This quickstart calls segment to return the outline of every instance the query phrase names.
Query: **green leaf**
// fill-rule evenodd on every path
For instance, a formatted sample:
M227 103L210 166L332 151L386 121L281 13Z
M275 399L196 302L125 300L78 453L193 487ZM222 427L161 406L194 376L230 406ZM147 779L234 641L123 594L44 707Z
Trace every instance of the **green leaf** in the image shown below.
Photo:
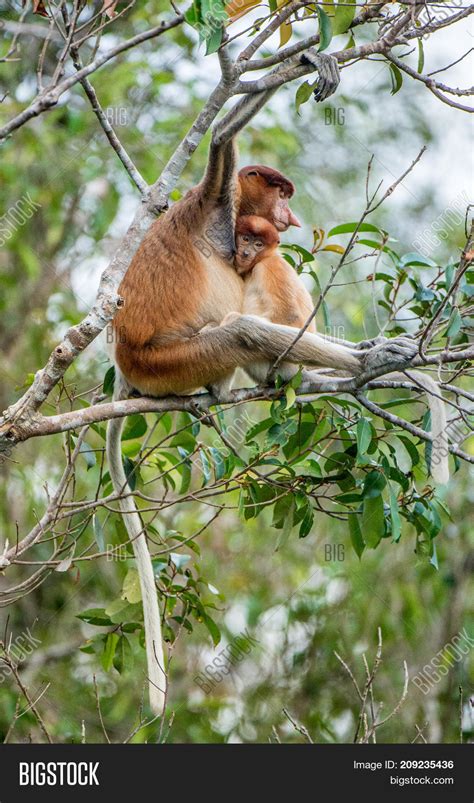
M200 4L194 0L191 6L184 14L185 19L192 27L196 26L200 19Z
M418 464L420 460L420 457L417 448L407 436L397 435L398 439L402 442L411 459L412 463L412 468Z
M179 490L180 495L186 494L190 486L192 475L191 465L191 461L187 460L182 465L180 468L181 478L181 484Z
M445 275L445 289L448 290L450 289L454 278L455 272L455 265L453 264L449 264L446 266Z
M370 548L376 548L385 532L385 519L383 499L380 494L376 496L371 496L364 498L362 518L362 532L366 545Z
M211 636L213 641L214 646L218 645L221 639L221 633L219 628L213 619L206 613L202 613L201 617Z
M109 633L105 641L104 649L103 653L101 657L101 663L103 668L106 672L110 671L112 666L116 648L117 644L119 640L119 635L116 633Z
M390 71L390 75L392 84L391 95L396 94L400 89L402 85L403 81L403 76L399 68L395 64L391 63L389 65Z
M127 480L129 486L132 491L135 489L137 481L137 473L136 468L134 462L127 457L123 457L123 466L124 470Z
M439 570L439 566L437 554L436 543L432 541L432 551L430 559L430 564L433 565L436 570Z
M221 44L224 30L225 29L221 28L213 31L210 36L206 40L206 51L205 55L209 55L217 51Z
M295 97L295 106L297 114L299 114L300 106L307 102L311 96L314 90L314 82L304 81L298 88Z
M290 436L296 433L298 426L296 419L290 419L281 424L273 424L268 431L266 442L270 445L274 445L276 444L282 446L287 443Z
M139 438L143 436L147 430L147 425L146 420L142 414L133 414L127 418L122 437L123 441Z
M374 225L369 223L349 222L351 223L341 224L331 229L328 233L328 237L334 236L340 234L358 232L376 232L384 236L388 233Z
M105 543L104 532L100 521L96 512L93 515L93 529L96 542L98 546L100 552L105 552Z
M286 390L286 409L293 407L296 397L296 393L293 387L289 386L288 386Z
M96 465L96 457L95 453L89 445L84 441L82 441L79 448L80 453L84 458L86 462L87 467L87 471L92 468Z
M299 532L299 537L302 538L306 537L310 532L313 524L314 518L314 512L310 505L308 504L306 511L300 525Z
M395 493L392 488L390 484L389 485L390 503L391 521L392 539L394 542L398 542L401 536L401 519L398 506L398 501Z
M332 25L331 20L327 13L318 5L317 10L319 21L320 42L318 50L320 52L326 49L329 45L332 39Z
M121 612L126 610L129 606L126 600L119 598L110 603L106 609L105 612L114 622L119 623L123 621L123 617L118 619L114 618Z
M203 485L205 485L212 480L211 465L205 450L201 447L199 451L200 460L201 460L202 469L204 477Z
M450 322L446 332L446 337L455 337L459 332L462 326L462 318L458 308L454 308L450 318Z
M431 289L426 287L421 283L417 287L415 295L415 299L419 301L427 302L431 301L435 299L435 293Z
M386 485L386 477L379 471L373 470L366 475L364 482L363 497L366 499L379 497Z
M119 639L118 643L116 646L115 653L113 659L113 664L115 668L120 674L133 668L134 661L133 654L129 641L123 634Z
M357 555L360 559L365 548L365 543L363 538L358 513L351 513L348 518L349 533L352 546Z
M107 371L104 377L103 384L103 394L110 396L113 394L115 378L115 367L111 366Z
M423 42L421 38L417 39L418 45L418 56L417 71L420 75L423 71L424 63L424 51Z
M173 563L178 571L181 571L191 559L191 556L186 554L172 552L170 555L170 558Z
M93 608L85 610L81 613L76 615L76 617L83 621L87 622L89 624L99 626L111 626L113 623L109 617L106 614L105 610L101 608Z
M323 298L322 303L323 319L326 330L330 330L331 328L331 321L329 309L327 302Z
M364 417L358 419L356 431L358 454L363 455L365 454L372 440L372 426L370 420Z
M277 551L285 544L288 539L292 529L293 525L295 510L296 505L294 496L291 496L291 500L286 514L284 519L283 524L282 530L279 536L275 550Z
M124 580L121 597L128 602L132 604L140 602L142 598L138 571L132 567L128 572Z
M355 15L356 7L356 0L340 0L335 10L335 14L332 23L333 36L344 33L348 30Z
M170 446L175 447L181 447L185 449L189 453L194 451L196 444L196 439L190 430L183 430L183 431L174 436L170 442Z
M416 266L425 266L434 268L438 266L435 261L416 252L410 252L405 254L400 258L399 263L399 267Z

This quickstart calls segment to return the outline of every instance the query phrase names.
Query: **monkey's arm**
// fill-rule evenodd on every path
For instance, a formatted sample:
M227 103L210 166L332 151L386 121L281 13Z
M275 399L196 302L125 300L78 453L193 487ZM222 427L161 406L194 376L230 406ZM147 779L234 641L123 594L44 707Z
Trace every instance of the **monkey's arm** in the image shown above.
M211 140L207 169L204 178L199 187L204 208L207 212L206 235L223 258L229 261L233 258L235 246L234 235L235 221L237 210L237 149L235 141L231 140L220 145Z
M210 227L210 235L218 251L227 259L231 259L234 252L234 229L236 210L237 177L236 173L237 151L235 137L250 121L266 103L280 85L308 72L308 66L318 72L320 80L314 94L317 101L322 101L331 95L336 89L340 81L337 61L331 56L319 53L313 48L309 48L306 52L275 68L269 75L275 83L270 88L250 93L238 101L213 130L207 169L199 190L204 203L211 204L216 211Z
M269 100L279 86L311 72L311 68L318 72L320 79L314 93L315 101L320 102L326 99L335 92L339 84L340 78L338 65L336 59L332 55L320 53L314 48L310 48L302 54L292 58L278 66L259 82L251 82L256 88L240 100L213 129L213 143L222 144L236 136ZM242 91L248 91L250 84L241 83ZM257 89L261 83L262 91Z
M325 341L345 346L345 347L359 351L367 351L374 347L386 343L390 340L384 336L380 335L373 338L360 341L356 343L340 338L321 333L318 333ZM407 334L405 337L409 337Z

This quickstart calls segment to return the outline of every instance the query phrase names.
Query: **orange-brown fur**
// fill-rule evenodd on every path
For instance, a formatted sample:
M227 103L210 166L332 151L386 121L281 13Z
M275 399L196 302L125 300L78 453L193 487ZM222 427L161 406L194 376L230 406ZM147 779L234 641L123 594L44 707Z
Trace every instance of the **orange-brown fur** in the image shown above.
M217 173L208 175L200 185L192 190L153 224L133 259L118 291L124 302L114 319L115 359L122 373L133 387L143 393L157 396L188 391L212 384L235 369L237 360L249 360L248 347L236 348L235 337L229 339L228 348L224 327L218 333L204 327L218 326L229 312L242 312L244 284L229 260L220 255L210 242L207 231L220 198L212 199L213 181L217 186L221 178ZM293 190L291 183L275 170L258 167L265 175L247 175L244 169L239 176L237 192L242 210L249 204L277 225L291 226L291 215L287 199Z
M241 216L236 221L236 251L235 264L237 271L244 275L245 286L244 291L243 310L244 314L258 315L274 323L300 328L306 323L313 309L313 303L310 295L297 273L278 252L279 236L275 227L263 218L256 216ZM313 320L307 330L311 332L317 331ZM264 245L259 252L255 246ZM244 257L249 252L249 258Z

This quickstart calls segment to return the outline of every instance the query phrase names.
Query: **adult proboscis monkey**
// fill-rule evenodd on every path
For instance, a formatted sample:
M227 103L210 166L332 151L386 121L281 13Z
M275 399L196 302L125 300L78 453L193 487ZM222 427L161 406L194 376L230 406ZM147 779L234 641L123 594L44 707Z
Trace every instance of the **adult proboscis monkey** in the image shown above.
M235 136L274 93L272 89L244 97L214 129L206 172L202 181L152 225L132 261L118 291L124 302L114 321L116 377L114 399L124 399L133 387L145 395L159 396L218 385L238 367L245 367L257 361L272 362L294 343L296 329L253 316L237 315L227 324L220 325L228 313L238 313L242 310L243 280L233 267L234 245L234 226L236 214L255 214L268 219L280 232L298 223L287 203L294 190L292 183L276 170L262 166L251 166L237 174ZM120 441L123 419L111 419L107 433L107 452L111 478L116 492L128 491L118 502L135 554L142 595L151 708L157 715L163 711L166 697L166 679L155 580L144 528L127 484L122 462ZM285 361L339 369L355 374L396 362L404 364L416 353L416 345L410 340L399 338L367 350L344 346L306 331L286 356ZM322 100L333 92L339 80L333 58L315 54L314 64L321 77L318 99Z

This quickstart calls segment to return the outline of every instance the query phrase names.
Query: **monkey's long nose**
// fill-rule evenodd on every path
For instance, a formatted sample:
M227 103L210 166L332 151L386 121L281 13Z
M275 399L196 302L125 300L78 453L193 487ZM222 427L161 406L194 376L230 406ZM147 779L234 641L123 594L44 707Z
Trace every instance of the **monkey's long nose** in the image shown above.
M248 258L250 255L250 251L246 250L243 250L242 254L244 258Z
M288 224L290 226L292 225L297 227L301 227L302 225L298 218L296 216L291 210L292 209L288 209L289 213Z

